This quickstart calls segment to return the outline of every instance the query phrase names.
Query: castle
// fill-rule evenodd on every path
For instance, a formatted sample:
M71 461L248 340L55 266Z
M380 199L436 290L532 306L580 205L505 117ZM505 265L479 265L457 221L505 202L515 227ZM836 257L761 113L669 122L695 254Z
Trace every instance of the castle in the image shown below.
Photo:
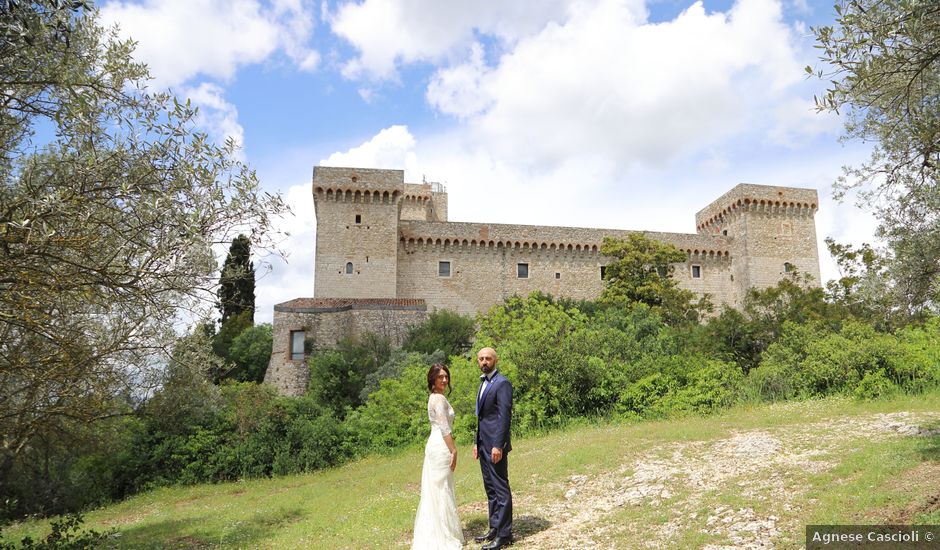
M448 221L447 192L439 183L405 184L403 170L344 168L316 166L313 175L313 196L317 224L314 296L276 304L273 319L273 354L264 380L286 395L303 394L309 373L303 361L311 346L328 346L345 336L374 332L400 344L408 329L426 318L428 309L449 309L465 315L481 312L515 294L526 295L535 290L576 299L594 299L603 291L603 268L609 260L598 252L604 237L624 238L633 231ZM797 270L820 280L815 224L818 196L814 189L739 184L696 214L696 234L643 232L648 238L673 244L688 255L686 262L677 265L673 275L682 288L709 295L714 303L739 307L748 288L774 286L787 271Z

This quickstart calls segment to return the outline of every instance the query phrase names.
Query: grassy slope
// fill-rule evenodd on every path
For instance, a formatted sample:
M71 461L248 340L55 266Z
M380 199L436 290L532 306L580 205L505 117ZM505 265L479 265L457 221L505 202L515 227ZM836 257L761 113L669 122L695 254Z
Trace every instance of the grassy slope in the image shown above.
M116 528L115 546L122 548L257 548L313 547L326 542L330 548L385 548L407 546L418 498L422 449L412 449L387 457L373 457L337 469L305 475L224 484L160 489L87 514L86 525L98 529ZM693 547L711 543L730 544L727 534L710 533L707 517L720 507L781 516L775 546L799 547L804 523L940 523L937 501L940 490L940 436L896 437L885 440L854 438L828 450L823 457L830 466L816 471L783 472L787 480L802 487L785 511L778 508L760 483L754 491L742 491L747 476L698 495L679 488L651 505L621 506L600 515L590 526L595 541L610 548L643 546L639 541L656 539L670 547ZM630 466L683 447L720 442L738 433L769 433L800 438L807 449L815 444L800 431L813 422L866 417L883 412L940 413L940 392L871 403L839 399L733 409L719 416L626 425L584 426L515 442L510 464L519 547L549 547L546 539L573 483L605 474L628 475ZM463 446L456 476L458 503L467 534L484 530L485 500L477 467ZM47 529L45 521L15 525L4 531L6 540L42 536ZM689 516L677 522L678 509ZM814 436L824 439L830 434L819 433Z

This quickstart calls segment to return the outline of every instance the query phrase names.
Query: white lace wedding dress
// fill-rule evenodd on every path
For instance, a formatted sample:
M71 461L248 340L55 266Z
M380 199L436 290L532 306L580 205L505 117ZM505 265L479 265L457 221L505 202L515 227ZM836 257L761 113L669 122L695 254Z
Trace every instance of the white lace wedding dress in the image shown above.
M412 550L460 549L464 542L460 521L457 514L453 473L450 469L451 455L443 437L451 433L455 412L443 394L432 393L428 401L428 413L431 426L431 432L426 445L422 476L420 500L415 521Z

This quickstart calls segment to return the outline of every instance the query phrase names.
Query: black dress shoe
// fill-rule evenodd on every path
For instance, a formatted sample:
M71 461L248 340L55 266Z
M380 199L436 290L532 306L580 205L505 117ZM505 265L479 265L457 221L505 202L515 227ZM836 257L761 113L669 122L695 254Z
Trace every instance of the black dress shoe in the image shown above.
M481 550L498 550L506 546L512 545L514 541L512 535L504 537L496 537L489 543L483 546L482 546Z
M491 528L486 534L477 536L474 537L474 541L479 543L492 541L496 536L497 532L495 528Z

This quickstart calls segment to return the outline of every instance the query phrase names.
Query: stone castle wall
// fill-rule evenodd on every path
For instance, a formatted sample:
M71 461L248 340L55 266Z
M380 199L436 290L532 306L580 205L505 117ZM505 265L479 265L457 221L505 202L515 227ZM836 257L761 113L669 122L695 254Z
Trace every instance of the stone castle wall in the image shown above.
M400 343L410 327L426 319L426 309L449 309L468 315L483 312L513 295L538 291L575 299L595 299L604 289L600 269L610 261L599 253L604 237L624 238L635 231L606 229L448 222L447 192L440 184L405 184L403 170L315 167L313 181L313 195L317 220L314 298L301 298L275 306L273 354L265 380L284 393L296 395L305 391L308 371L303 362L290 359L290 332L303 329L320 346L330 346L342 337L374 332ZM682 288L709 295L713 303L739 307L749 287L771 287L793 268L819 281L819 265L814 218L818 203L816 190L743 184L733 188L696 214L696 234L641 232L651 239L670 243L687 253L687 261L675 264L673 276ZM527 264L527 277L519 277L519 264ZM441 273L441 262L448 262L449 273Z
M389 339L393 346L401 346L410 328L427 319L427 308L423 300L391 299L330 299L300 298L276 305L273 318L273 351L263 382L273 385L283 394L297 396L305 393L309 379L309 369L304 360L291 360L290 336L292 332L303 331L311 349L329 347L345 337L356 337L369 332Z
M626 238L631 231L499 224L401 222L399 232L397 296L424 299L431 309L451 309L469 315L484 311L515 294L526 295L537 290L559 296L585 300L596 298L604 289L601 269L609 260L598 252L604 237ZM731 262L727 238L697 235L645 232L649 238L673 244L687 252L689 261L675 265L674 276L681 287L700 293L709 293L715 303L736 304L737 296L731 283ZM439 274L439 262L450 262L450 274L444 277ZM518 266L521 262L527 264L527 278L519 278ZM693 278L692 265L698 266L697 277Z

